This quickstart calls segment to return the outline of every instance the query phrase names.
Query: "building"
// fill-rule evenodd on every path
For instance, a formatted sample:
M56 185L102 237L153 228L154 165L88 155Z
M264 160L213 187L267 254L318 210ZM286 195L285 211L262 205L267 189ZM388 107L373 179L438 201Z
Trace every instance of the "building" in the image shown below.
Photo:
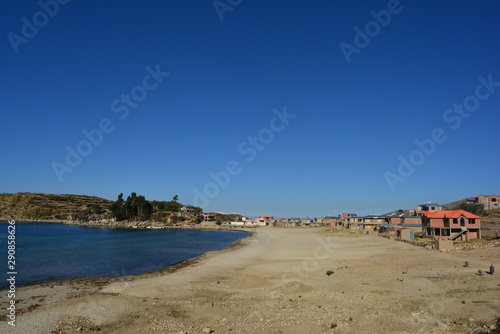
M351 230L362 230L363 224L363 217L351 217L350 219L349 217L347 228Z
M183 205L180 211L180 216L191 218L194 214L195 207L191 205Z
M385 216L370 215L364 217L362 223L362 227L361 229L365 231L379 231L379 226L388 224L389 222L389 217Z
M485 210L489 210L500 209L500 195L479 195L472 198L467 199L467 202L472 203L478 203L483 205L484 209Z
M399 211L392 213L395 214L401 214L407 216L421 216L423 213L428 212L433 212L438 211L443 209L442 206L437 203L428 201L430 202L424 203L423 203L417 206L416 209L404 210L397 210Z
M302 218L300 222L301 226L306 227L307 227L311 226L312 222L312 220L308 218Z
M231 220L230 225L235 226L245 226L245 222L241 221L232 221Z
M326 222L324 217L319 217L321 218L315 218L314 220L318 225L319 226L329 225Z
M357 215L358 214L350 213L342 213L341 216L341 223L345 228L349 229L353 229L351 226L351 223L356 222L360 222L356 219ZM357 223L354 229L357 229L358 228L358 224Z
M339 216L328 216L323 218L322 219L322 223L326 226L336 227L337 226L341 224L341 217Z
M388 217L388 223L383 223L378 225L378 232L391 236L397 236L401 238L408 236L409 239L410 235L412 240L417 234L422 232L422 216L405 216L402 214L398 216L392 216ZM409 231L402 232L403 229ZM412 231L413 233L408 232ZM403 233L403 236L400 234Z
M390 217L389 223L392 225L404 227L421 227L422 225L422 217L420 216L406 216L402 215L400 216L396 216Z
M245 226L249 225L253 226L252 220L248 218L243 216L240 220L239 217L236 221L232 221L231 220L230 225L237 226Z
M424 212L433 212L442 210L442 206L436 203L430 202L429 200L429 202L421 204L417 206L417 211Z
M381 225L379 228L379 232L384 233L391 235L399 235L398 231L402 229L407 229L413 231L413 236L417 233L421 233L422 229L422 216L407 216L401 215L399 216L393 216L389 217L389 221L387 225Z
M274 217L272 216L260 216L254 219L254 224L258 225L259 226L265 226L272 225L274 222Z
M415 235L415 231L409 228L402 228L398 230L397 231L397 237L398 237L402 240L409 240L414 239Z
M355 215L347 218L342 218L342 224L346 229L353 230L361 230L362 228L364 217L359 217Z
M437 203L432 202L428 201L430 202L419 204L416 209L411 210L407 210L409 211L404 213L408 215L411 216L419 216L426 212L434 212L442 210L442 206Z
M290 226L290 219L288 218L275 218L274 221L273 226L278 227L286 227Z
M204 214L203 215L203 221L208 222L216 221L216 214L214 213L206 213Z
M439 239L460 240L467 240L481 238L480 217L464 210L441 210L441 211L422 213L422 230L423 236Z

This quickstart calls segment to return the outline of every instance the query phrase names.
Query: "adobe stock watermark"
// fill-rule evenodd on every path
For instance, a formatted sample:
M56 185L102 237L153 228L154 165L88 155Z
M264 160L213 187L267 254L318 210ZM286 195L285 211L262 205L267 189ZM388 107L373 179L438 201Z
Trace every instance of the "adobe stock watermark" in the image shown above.
M460 301L456 296L462 292L464 294L468 294L467 289L464 289L464 284L459 282L462 280L458 277L451 279L446 279L446 291L440 299L432 298L428 303L424 303L420 312L417 312L417 316L424 317L424 321L419 322L420 328L416 333L428 333L433 331L429 330L437 327L447 322L442 321L436 322L436 319L445 319L449 317L450 309L456 308L457 304L465 303L465 301ZM438 274L435 278L440 279L444 279ZM425 321L425 318L429 319L433 321Z
M382 28L386 28L391 22L393 16L401 13L404 9L399 0L389 0L387 4L387 9L382 9L378 11L372 10L369 12L373 19L366 23L363 30L356 25L353 29L355 33L353 40L353 45L343 41L338 45L348 64L352 63L352 55L361 53L362 49L366 48L371 42L373 38L377 37L382 32Z
M294 274L300 277L305 277L306 273L318 270L320 267L319 261L327 258L334 253L334 248L340 247L334 243L334 237L328 236L326 237L317 237L316 239L318 243L314 250L313 254L313 258L301 261L300 265L296 265L291 268Z
M397 168L397 172L387 171L384 172L384 177L391 192L394 192L396 184L402 183L415 172L416 168L424 163L428 157L435 153L438 145L444 143L448 138L445 129L439 127L432 130L429 137L422 140L416 138L413 143L418 147L412 151L405 158L402 154L398 156L399 164ZM472 112L477 111L481 102L489 98L495 92L496 87L500 87L500 82L493 81L492 74L489 74L486 78L482 76L476 77L479 82L475 89L474 93L464 98L462 104L454 103L451 108L445 110L442 116L444 122L450 125L451 129L455 131L461 127L463 120L469 118Z
M7 37L15 53L19 53L19 46L22 44L26 45L32 39L37 36L39 30L47 25L50 19L55 17L59 13L60 5L67 5L71 0L41 0L37 2L41 9L32 15L31 20L25 16L21 17L22 24L20 34L17 34L13 32L8 32Z
M8 287L7 296L9 300L7 310L7 319L8 325L15 327L16 325L16 279L17 275L16 254L16 224L15 220L8 220L8 224L7 229L8 233L7 242L7 270L6 274L8 278L7 277Z
M274 115L269 122L269 126L261 129L256 136L249 135L246 140L240 143L237 148L239 155L244 156L247 163L252 162L258 156L258 152L263 151L274 139L276 134L282 132L290 122L296 115L287 113L286 105L281 112L275 108L272 111ZM207 182L201 189L193 188L194 195L193 204L204 209L209 204L210 200L218 196L221 190L228 186L232 177L239 175L243 170L242 164L238 160L232 159L227 162L225 169L217 172L210 171L209 174L211 181Z
M227 12L232 12L235 8L241 4L243 0L213 0L212 4L220 20L220 21L224 21L224 14Z
M93 152L94 148L102 144L105 135L112 133L117 128L110 117L104 117L98 123L97 127L89 130L83 129L81 132L84 138L73 147L69 145L65 146L66 154L64 162L52 161L51 166L59 182L63 182L63 175L71 172L83 162L84 157L88 156ZM145 69L147 73L143 78L141 84L134 86L129 93L122 93L120 97L113 100L110 105L111 112L117 115L118 119L122 121L126 119L130 114L131 110L137 108L141 102L147 98L149 92L155 90L164 79L170 75L168 72L162 72L159 64L154 69L147 65Z

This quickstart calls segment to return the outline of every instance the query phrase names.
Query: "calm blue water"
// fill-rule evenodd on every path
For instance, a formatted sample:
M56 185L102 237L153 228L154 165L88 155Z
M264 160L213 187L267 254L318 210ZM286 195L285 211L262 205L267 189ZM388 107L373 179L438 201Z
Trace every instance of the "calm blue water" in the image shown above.
M207 251L228 247L236 241L247 236L247 232L233 231L169 230L139 230L87 228L54 223L22 223L16 222L16 257L17 285L46 282L55 280L81 278L117 277L142 273L162 268L197 256ZM0 263L1 277L7 277L7 222L0 222ZM7 286L6 278L0 281L0 287Z

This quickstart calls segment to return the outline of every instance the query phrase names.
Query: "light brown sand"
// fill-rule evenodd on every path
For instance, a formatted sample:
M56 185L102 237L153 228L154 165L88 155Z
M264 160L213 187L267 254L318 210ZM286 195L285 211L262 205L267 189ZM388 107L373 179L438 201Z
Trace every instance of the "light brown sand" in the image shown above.
M242 247L208 253L195 263L176 271L151 274L112 282L98 281L65 282L60 284L27 287L18 289L18 298L23 299L21 308L38 303L42 306L18 316L15 329L1 321L0 333L75 333L99 331L103 333L201 333L210 331L214 333L456 333L468 333L483 325L490 326L496 316L500 316L500 274L481 276L475 275L478 269L488 270L490 263L500 260L500 248L444 253L374 236L352 234L348 232L298 228L260 228L255 235L242 241ZM463 267L464 261L470 262L468 268ZM326 275L327 270L334 272L330 276ZM70 292L73 298L66 298Z

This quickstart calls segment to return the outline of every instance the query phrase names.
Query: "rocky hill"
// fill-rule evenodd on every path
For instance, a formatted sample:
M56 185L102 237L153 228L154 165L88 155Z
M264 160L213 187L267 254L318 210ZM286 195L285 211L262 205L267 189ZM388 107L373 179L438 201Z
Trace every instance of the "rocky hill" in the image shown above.
M467 203L467 199L466 198L453 202L447 203L442 205L444 211L445 210L451 210L455 208L459 205L463 203Z
M93 196L75 195L64 195L37 193L18 193L12 194L4 193L0 193L0 219L6 219L29 220L46 220L50 221L92 219L101 219L109 216L109 207L113 201Z

